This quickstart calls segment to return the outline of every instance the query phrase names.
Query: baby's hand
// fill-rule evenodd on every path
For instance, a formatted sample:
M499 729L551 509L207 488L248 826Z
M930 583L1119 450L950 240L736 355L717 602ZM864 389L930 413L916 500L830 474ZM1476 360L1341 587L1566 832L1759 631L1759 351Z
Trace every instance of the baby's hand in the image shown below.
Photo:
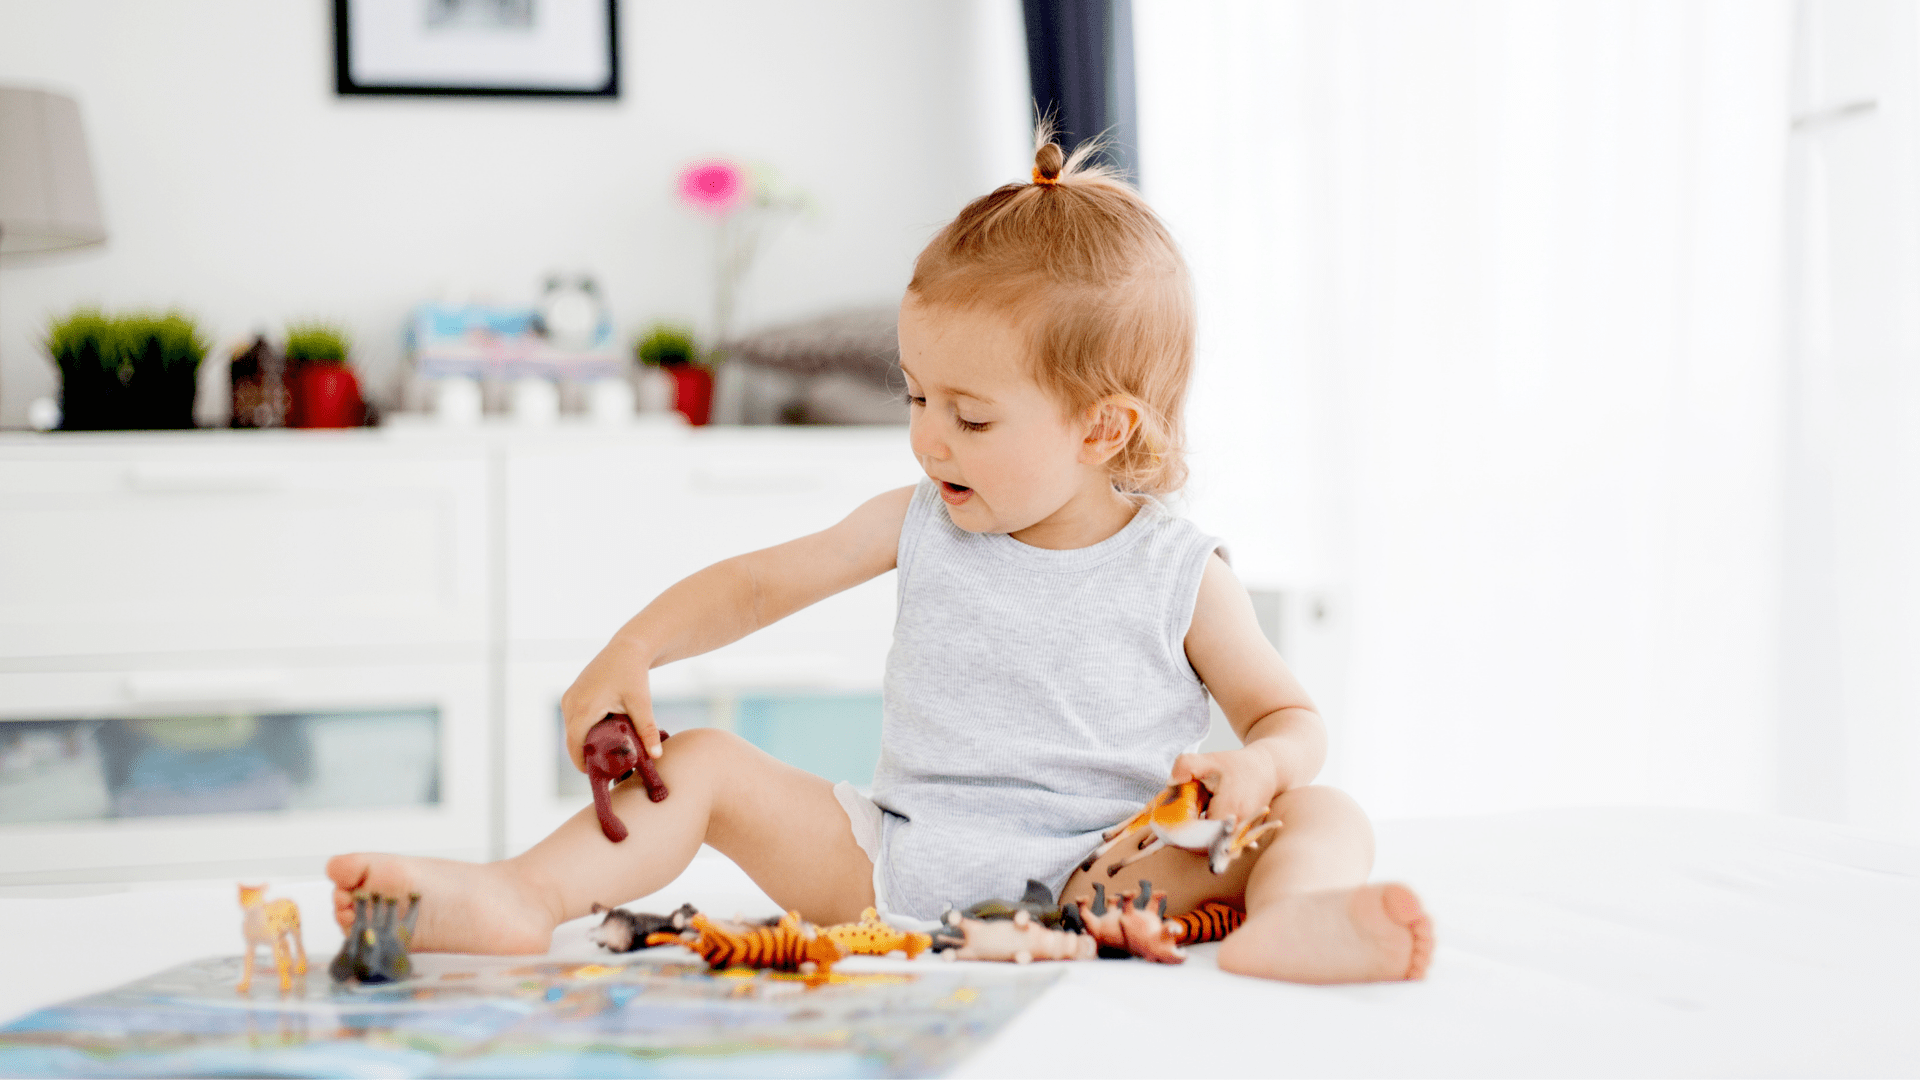
M567 749L576 768L585 773L583 746L588 731L610 713L623 713L629 716L644 748L650 757L658 758L661 754L659 733L652 714L648 678L648 663L616 636L586 667L562 697L561 705Z
M1276 771L1271 757L1257 750L1244 748L1205 754L1185 754L1176 759L1171 774L1171 783L1178 784L1193 780L1200 780L1212 794L1206 815L1210 820L1223 820L1231 815L1242 826L1268 812L1270 804L1279 792Z

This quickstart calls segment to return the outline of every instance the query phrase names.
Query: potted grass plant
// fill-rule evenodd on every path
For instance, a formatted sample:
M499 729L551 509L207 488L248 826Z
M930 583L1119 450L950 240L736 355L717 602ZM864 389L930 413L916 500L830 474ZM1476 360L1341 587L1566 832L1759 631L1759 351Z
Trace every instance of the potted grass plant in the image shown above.
M290 323L284 353L291 393L290 426L306 428L339 428L361 426L365 417L365 406L355 374L348 362L350 341L343 328L329 322Z
M192 429L199 367L208 347L193 319L178 311L162 313L139 312L110 317L96 308L82 308L50 324L44 345L61 374L61 429L66 430Z
M712 370L696 362L697 353L691 331L682 326L658 322L647 334L635 341L635 357L644 365L664 371L672 378L675 390L674 405L692 425L705 425L710 417L713 386Z

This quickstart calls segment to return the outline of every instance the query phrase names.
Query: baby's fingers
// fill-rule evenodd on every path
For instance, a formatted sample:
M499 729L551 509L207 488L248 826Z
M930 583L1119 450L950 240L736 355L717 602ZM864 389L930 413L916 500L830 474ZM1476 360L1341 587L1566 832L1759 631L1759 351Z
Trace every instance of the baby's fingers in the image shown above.
M649 707L643 707L627 714L635 730L648 757L658 759L662 754L662 737Z
M1214 754L1189 753L1180 755L1174 763L1170 777L1170 783L1177 785L1193 780L1201 780L1211 790L1217 786L1221 768Z

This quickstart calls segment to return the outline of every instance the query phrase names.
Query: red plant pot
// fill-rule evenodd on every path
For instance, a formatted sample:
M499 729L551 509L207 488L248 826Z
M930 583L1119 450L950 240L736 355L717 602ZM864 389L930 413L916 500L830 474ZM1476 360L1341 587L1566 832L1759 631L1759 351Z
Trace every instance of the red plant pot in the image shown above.
M709 422L713 387L713 376L709 369L691 364L676 364L664 367L674 379L675 391L675 408L685 416L690 424L697 426L705 425Z
M291 426L303 428L343 428L360 426L366 413L357 380L350 367L343 363L310 362L300 364L292 380Z

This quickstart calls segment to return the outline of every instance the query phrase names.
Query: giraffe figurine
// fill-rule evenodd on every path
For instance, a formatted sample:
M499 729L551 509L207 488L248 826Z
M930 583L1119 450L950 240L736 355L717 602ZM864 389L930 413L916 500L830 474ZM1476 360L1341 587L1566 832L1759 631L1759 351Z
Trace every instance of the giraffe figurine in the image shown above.
M262 945L268 946L272 952L277 970L280 991L291 989L291 974L306 975L307 959L302 938L299 911L294 901L284 898L264 900L265 886L238 885L239 901L244 913L242 929L245 940L244 972L235 991L241 994L249 994L257 949Z

